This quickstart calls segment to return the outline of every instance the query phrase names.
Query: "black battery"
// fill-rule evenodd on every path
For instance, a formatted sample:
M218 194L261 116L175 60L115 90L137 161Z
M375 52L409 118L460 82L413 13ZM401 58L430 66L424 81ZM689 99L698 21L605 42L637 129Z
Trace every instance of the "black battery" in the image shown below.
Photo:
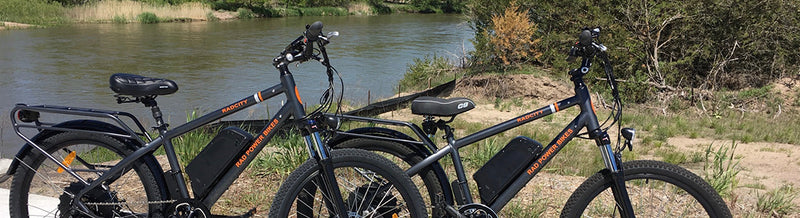
M473 174L473 179L477 182L482 203L487 204L494 201L497 196L499 195L500 191L504 189L528 167L535 159L539 157L543 147L539 142L524 136L518 136L513 139L501 150L496 154L484 165Z
M201 199L207 195L210 188L214 187L228 169L238 160L241 155L253 141L253 136L247 132L237 127L227 127L221 130L201 152L186 166L185 170L191 181L193 191L196 199Z

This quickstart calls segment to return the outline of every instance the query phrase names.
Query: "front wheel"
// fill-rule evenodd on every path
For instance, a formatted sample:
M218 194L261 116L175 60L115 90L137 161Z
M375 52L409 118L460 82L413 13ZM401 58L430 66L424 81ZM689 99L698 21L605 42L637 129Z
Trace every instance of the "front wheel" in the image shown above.
M409 177L398 167L388 160L376 154L357 149L338 149L331 152L331 157L334 169L334 173L341 192L342 200L345 204L347 213L351 217L426 217L425 206L421 196ZM310 159L296 169L282 184L271 206L269 217L335 217L329 195L325 195L320 191L321 183L320 166L315 160Z
M637 217L732 217L726 204L714 189L700 177L679 166L663 162L647 160L640 160L623 163L625 183L634 212ZM560 217L617 217L621 216L610 187L613 181L603 172L599 172L587 179L570 197L562 212Z

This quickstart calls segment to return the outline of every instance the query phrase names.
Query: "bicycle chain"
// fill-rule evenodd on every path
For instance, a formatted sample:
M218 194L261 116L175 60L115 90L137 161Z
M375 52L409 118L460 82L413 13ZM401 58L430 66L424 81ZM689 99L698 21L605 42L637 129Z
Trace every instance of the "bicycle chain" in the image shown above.
M177 200L164 200L160 201L153 201L133 202L119 202L115 203L109 202L86 202L85 205L90 206L123 206L127 204L170 204L175 202Z

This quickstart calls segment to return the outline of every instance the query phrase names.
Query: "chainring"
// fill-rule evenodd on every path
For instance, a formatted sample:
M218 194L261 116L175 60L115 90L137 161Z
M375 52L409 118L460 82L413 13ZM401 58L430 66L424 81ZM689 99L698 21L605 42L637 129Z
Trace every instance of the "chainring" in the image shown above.
M481 204L474 203L472 204L468 204L464 205L459 208L459 213L469 218L498 218L497 214L490 208L488 206Z

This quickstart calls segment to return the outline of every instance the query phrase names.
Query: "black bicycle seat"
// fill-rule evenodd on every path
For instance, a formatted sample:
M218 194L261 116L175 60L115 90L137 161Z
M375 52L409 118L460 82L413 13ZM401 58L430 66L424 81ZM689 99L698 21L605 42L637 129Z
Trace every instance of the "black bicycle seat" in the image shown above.
M453 116L470 110L474 108L476 104L471 100L463 97L444 99L424 96L426 97L419 97L412 101L411 108L412 114L434 116Z
M174 81L166 79L153 78L131 74L118 73L112 75L109 80L111 89L116 93L122 95L128 95L136 97L145 96L162 95L166 95L174 93L178 90L178 86Z

